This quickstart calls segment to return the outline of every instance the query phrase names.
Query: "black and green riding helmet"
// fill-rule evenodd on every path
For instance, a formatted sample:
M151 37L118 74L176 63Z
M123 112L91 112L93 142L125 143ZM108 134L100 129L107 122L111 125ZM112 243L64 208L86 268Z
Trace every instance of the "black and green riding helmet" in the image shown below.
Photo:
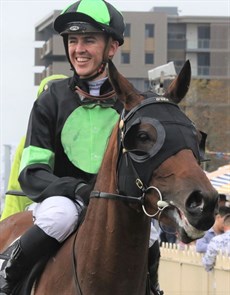
M72 33L100 32L104 32L106 34L119 42L119 45L122 45L124 41L124 34L125 26L123 17L121 13L113 6L109 3L105 1L101 0L83 0L75 2L62 11L62 13L58 16L54 22L54 29L61 35Z

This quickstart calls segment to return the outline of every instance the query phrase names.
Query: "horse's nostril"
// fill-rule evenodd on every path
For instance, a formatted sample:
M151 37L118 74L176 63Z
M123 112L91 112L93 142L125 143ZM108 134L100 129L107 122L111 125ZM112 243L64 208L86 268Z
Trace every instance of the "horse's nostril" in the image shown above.
M203 210L204 203L202 193L198 191L194 191L189 197L186 202L186 208L189 213L195 213L202 212Z

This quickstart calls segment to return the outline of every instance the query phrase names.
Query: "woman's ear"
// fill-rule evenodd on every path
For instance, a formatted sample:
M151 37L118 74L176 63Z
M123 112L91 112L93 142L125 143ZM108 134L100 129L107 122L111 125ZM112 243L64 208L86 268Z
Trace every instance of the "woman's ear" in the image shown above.
M119 45L118 41L114 40L112 40L111 43L108 56L109 56L109 59L112 59L116 52L117 52Z

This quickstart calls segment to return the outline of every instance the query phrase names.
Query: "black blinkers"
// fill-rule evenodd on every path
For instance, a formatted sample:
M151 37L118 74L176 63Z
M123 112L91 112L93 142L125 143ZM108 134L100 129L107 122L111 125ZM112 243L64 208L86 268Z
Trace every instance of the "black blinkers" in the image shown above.
M206 134L201 133L202 137L201 144L204 145L200 149L199 134L193 123L180 109L177 104L170 102L167 98L161 97L152 97L146 99L124 116L124 113L121 117L120 126L120 141L118 164L117 163L118 186L120 194L129 195L139 197L143 192L149 183L153 171L168 158L183 149L191 149L198 162L202 162ZM148 144L138 147L135 146L135 136L140 124L144 124L148 125L148 129L155 133L155 138ZM143 184L143 190L135 184L138 178Z

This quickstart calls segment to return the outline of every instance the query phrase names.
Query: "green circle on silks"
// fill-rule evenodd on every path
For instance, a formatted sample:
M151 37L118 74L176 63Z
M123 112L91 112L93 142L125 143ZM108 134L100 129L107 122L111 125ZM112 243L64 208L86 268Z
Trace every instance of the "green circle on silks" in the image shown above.
M115 124L118 121L119 115L113 108L103 108L99 106L95 106L92 108L81 106L74 110L67 119L62 130L61 139L64 150L68 158L72 163L75 166L86 172L95 174L99 170L110 135Z

